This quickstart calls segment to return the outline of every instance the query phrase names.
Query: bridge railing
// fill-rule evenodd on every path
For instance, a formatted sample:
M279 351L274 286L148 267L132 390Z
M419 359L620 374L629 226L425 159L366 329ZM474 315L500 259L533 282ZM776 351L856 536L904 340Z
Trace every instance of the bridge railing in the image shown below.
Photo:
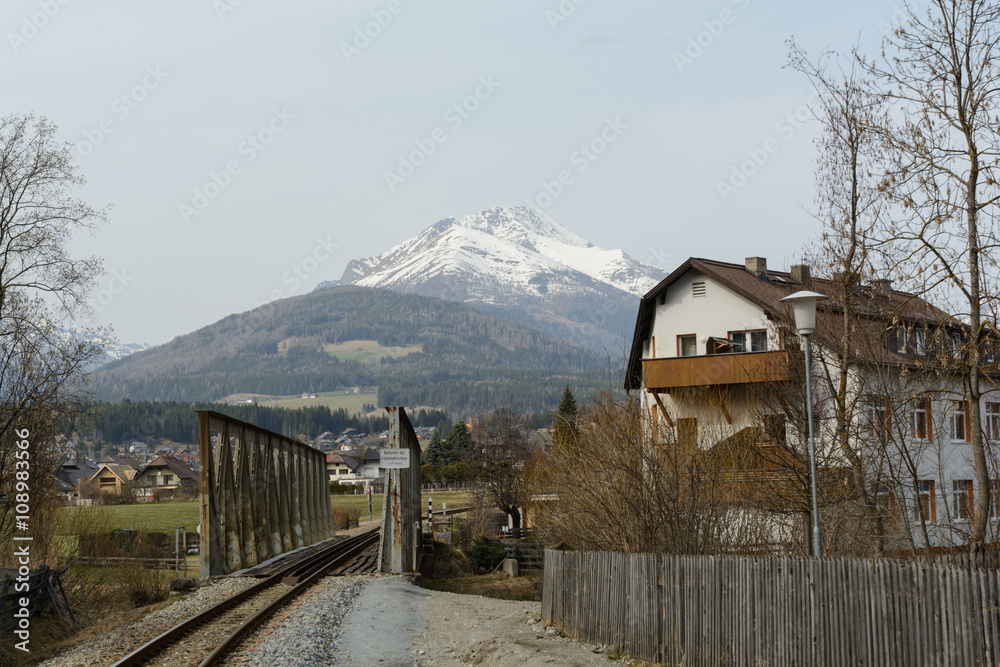
M388 468L386 474L385 498L383 503L379 568L380 572L399 573L415 572L418 566L417 554L422 534L420 529L421 515L421 448L403 407L386 407L390 420L389 441L386 449L407 450L405 468Z
M200 498L201 576L228 573L253 566L274 556L331 537L334 530L324 453L285 436L212 411L198 411L199 421L201 488Z

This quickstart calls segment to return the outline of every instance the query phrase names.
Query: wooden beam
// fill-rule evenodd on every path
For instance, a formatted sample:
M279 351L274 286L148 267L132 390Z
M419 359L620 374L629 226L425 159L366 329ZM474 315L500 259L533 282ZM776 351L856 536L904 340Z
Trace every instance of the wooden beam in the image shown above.
M673 428L674 424L667 411L660 397L658 392L654 391L650 391L650 392L663 415L669 427Z
M729 413L724 400L721 389L717 386L713 389L724 417L728 424L732 425L733 421L731 416Z

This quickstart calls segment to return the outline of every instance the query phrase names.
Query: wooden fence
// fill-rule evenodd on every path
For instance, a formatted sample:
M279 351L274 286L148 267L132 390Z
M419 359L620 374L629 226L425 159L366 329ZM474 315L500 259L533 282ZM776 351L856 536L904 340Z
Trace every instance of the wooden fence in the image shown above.
M669 665L893 665L996 665L1000 656L1000 576L997 571L978 570L914 561L884 560L665 556L545 550L542 620L583 641L618 646L632 656Z

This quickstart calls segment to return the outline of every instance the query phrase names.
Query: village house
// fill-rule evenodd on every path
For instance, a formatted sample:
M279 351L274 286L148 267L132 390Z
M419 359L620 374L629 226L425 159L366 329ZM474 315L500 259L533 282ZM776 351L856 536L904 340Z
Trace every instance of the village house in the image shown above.
M778 510L776 497L801 481L805 435L803 358L790 307L780 299L806 288L832 297L820 303L813 343L814 427L824 469L819 474L830 507L837 507L830 496L850 497L849 468L836 439L838 421L831 401L838 382L836 347L843 324L843 282L811 276L809 266L796 266L789 272L767 270L765 258L750 257L741 265L691 257L641 299L626 373L625 390L637 393L654 441L669 441L720 464L727 472L733 501ZM971 428L982 428L990 441L1000 441L1000 395L987 375L981 405L984 424L970 424L967 399L961 380L947 366L963 346L964 325L919 297L894 290L886 280L857 287L859 308L845 384L850 411L844 428L855 450L867 453L863 464L869 490L888 519L897 518L896 530L915 547L964 545L972 517L975 478L969 445ZM786 523L785 539L794 539ZM983 355L992 360L992 348Z
M134 478L137 472L132 466L124 464L108 463L101 463L97 471L88 481L93 490L108 493L120 494Z
M137 500L149 500L157 496L163 498L171 498L179 492L194 493L198 491L200 484L200 477L186 463L174 457L168 456L160 456L138 472L136 476Z

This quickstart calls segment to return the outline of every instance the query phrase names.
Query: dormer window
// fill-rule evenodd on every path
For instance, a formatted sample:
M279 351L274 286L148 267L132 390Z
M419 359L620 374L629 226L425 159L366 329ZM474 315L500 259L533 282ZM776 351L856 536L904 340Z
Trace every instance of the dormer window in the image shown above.
M900 354L907 354L907 332L906 327L901 325L896 327L896 352Z
M913 333L913 341L916 355L922 356L926 354L925 330L921 328L914 328Z

